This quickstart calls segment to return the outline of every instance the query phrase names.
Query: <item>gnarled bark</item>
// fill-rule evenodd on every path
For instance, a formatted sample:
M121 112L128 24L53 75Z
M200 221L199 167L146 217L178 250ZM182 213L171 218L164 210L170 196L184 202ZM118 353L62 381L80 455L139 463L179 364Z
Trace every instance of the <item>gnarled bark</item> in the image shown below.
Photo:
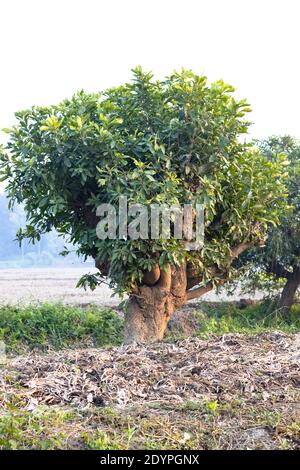
M175 310L179 308L187 301L201 296L213 289L215 285L220 285L224 283L228 275L228 270L234 259L238 257L241 253L253 245L253 242L246 242L233 247L226 263L221 269L215 265L209 268L211 279L205 283L202 274L197 273L193 267L184 261L181 266L171 266L164 270L156 264L152 271L144 273L142 281L142 285L136 285L129 299L129 304L125 316L125 345L134 342L143 343L157 341L163 338L168 322ZM104 275L109 271L108 263L100 263L96 260L96 265Z
M159 280L156 285L152 286L143 285L137 288L135 293L130 296L129 305L125 314L125 344L136 342L141 343L157 341L163 338L169 319L175 310L185 303L186 299L187 278L186 273L186 266L185 263L180 267L172 267L165 271L161 270Z

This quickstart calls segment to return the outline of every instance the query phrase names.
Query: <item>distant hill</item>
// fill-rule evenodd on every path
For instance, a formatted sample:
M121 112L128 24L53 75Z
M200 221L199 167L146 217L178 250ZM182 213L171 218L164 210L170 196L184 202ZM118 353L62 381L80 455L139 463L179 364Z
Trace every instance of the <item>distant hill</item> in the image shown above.
M38 266L71 266L83 264L83 261L73 252L66 257L58 256L67 244L63 237L58 236L56 232L52 231L42 236L40 241L34 245L24 242L21 248L16 240L16 232L20 227L24 227L26 220L24 210L19 204L14 207L13 211L8 209L8 204L6 196L2 193L0 196L0 261L0 268L22 268Z

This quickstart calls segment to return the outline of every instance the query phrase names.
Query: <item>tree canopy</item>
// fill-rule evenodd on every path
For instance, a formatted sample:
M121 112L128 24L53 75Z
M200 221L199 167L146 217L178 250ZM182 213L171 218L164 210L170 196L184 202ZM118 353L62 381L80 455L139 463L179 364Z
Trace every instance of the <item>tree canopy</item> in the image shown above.
M271 161L276 160L278 155L284 152L288 159L286 169L288 176L285 182L286 189L288 193L287 206L280 216L280 224L277 226L269 226L268 235L264 249L253 249L245 255L245 260L249 267L248 275L250 279L250 286L252 289L259 288L263 288L267 285L276 288L279 280L285 279L286 282L279 305L281 309L288 311L293 301L295 293L300 283L300 145L298 141L290 136L272 136L264 140L257 141L257 144L262 153Z
M230 247L242 240L252 240L264 237L268 224L277 222L282 209L284 188L280 176L284 157L279 154L271 161L251 146L238 140L240 135L247 132L248 122L243 118L250 109L246 100L237 101L233 95L234 88L220 81L207 86L207 79L187 71L175 73L163 81L154 81L152 75L136 67L131 83L96 94L79 93L55 106L32 108L15 114L19 123L8 131L10 140L1 158L2 177L8 180L7 193L11 201L24 202L28 221L27 229L18 236L34 239L54 227L57 231L68 235L70 240L79 245L79 253L97 258L100 265L108 266L112 284L122 290L130 290L133 281L141 280L144 271L150 269L157 260L162 267L167 263L179 263L185 254L183 245L177 240L98 240L95 231L95 209L101 202L116 203L119 195L126 195L130 203L183 203L192 200L205 204L205 245L201 254L191 252L190 256L201 271L214 264L221 265L229 255Z

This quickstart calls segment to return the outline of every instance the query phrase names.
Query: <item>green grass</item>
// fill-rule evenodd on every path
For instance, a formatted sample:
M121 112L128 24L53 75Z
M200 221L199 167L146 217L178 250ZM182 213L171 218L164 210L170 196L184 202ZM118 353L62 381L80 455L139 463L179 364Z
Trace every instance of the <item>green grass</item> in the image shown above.
M19 353L25 350L37 349L44 350L50 347L54 349L60 349L73 346L86 345L99 347L107 345L117 345L121 344L123 336L123 321L117 313L111 310L97 307L92 307L85 309L78 307L59 305L61 304L44 304L39 306L6 306L0 308L0 338L5 342L8 353Z
M247 402L227 402L216 406L215 402L204 400L191 407L189 402L179 407L170 409L161 403L158 411L150 407L134 408L120 411L111 408L91 409L77 409L39 406L33 412L12 406L4 414L0 413L0 450L32 449L37 450L70 449L105 450L150 449L161 450L174 449L178 450L248 448L247 443L240 440L246 430L250 431L258 427L266 431L268 439L264 442L259 436L250 448L263 449L269 448L271 441L272 447L280 449L299 449L300 427L295 414L272 410L272 404L260 403L251 408Z
M16 354L35 349L44 351L49 348L58 349L74 347L118 345L122 343L123 337L123 320L114 310L93 306L86 309L80 307L66 306L59 304L44 304L36 306L6 306L0 307L0 338L5 342L7 352ZM220 335L227 333L240 333L253 334L273 330L280 330L288 333L292 333L300 330L300 305L294 304L288 320L279 313L274 303L267 301L242 309L229 302L215 303L202 302L197 310L191 313L191 318L196 327L191 333L205 338L211 334ZM180 332L168 336L166 340L171 341L180 338Z
M241 309L229 302L215 303L201 302L201 310L196 312L197 320L200 326L198 334L203 337L213 334L220 335L226 333L239 333L252 334L275 330L283 331L287 333L292 333L300 330L300 305L296 304L292 307L289 318L285 318L276 308L276 304L271 301L267 300L254 305Z
M34 414L28 411L20 411L16 413L8 413L0 417L0 449L12 450L23 449L27 448L44 450L57 449L63 449L65 444L66 435L63 429L68 421L72 421L74 417L73 411L57 410L48 410L41 408ZM51 429L55 429L55 432L51 433Z

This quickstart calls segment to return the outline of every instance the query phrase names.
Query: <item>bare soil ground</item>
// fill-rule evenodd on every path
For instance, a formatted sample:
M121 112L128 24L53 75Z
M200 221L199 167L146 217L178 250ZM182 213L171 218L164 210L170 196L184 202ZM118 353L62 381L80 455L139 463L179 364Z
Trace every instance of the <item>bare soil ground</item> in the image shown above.
M7 403L21 403L26 412L35 416L43 406L50 410L73 410L74 414L67 423L55 424L44 432L43 439L63 431L64 435L64 448L166 448L199 449L300 449L300 334L288 335L277 331L253 336L227 334L220 337L213 336L206 340L191 338L173 343L162 343L143 347L133 346L103 349L81 349L52 352L43 355L34 353L24 356L8 359L5 370L1 370L0 381L1 394L0 403L1 415L7 408Z

